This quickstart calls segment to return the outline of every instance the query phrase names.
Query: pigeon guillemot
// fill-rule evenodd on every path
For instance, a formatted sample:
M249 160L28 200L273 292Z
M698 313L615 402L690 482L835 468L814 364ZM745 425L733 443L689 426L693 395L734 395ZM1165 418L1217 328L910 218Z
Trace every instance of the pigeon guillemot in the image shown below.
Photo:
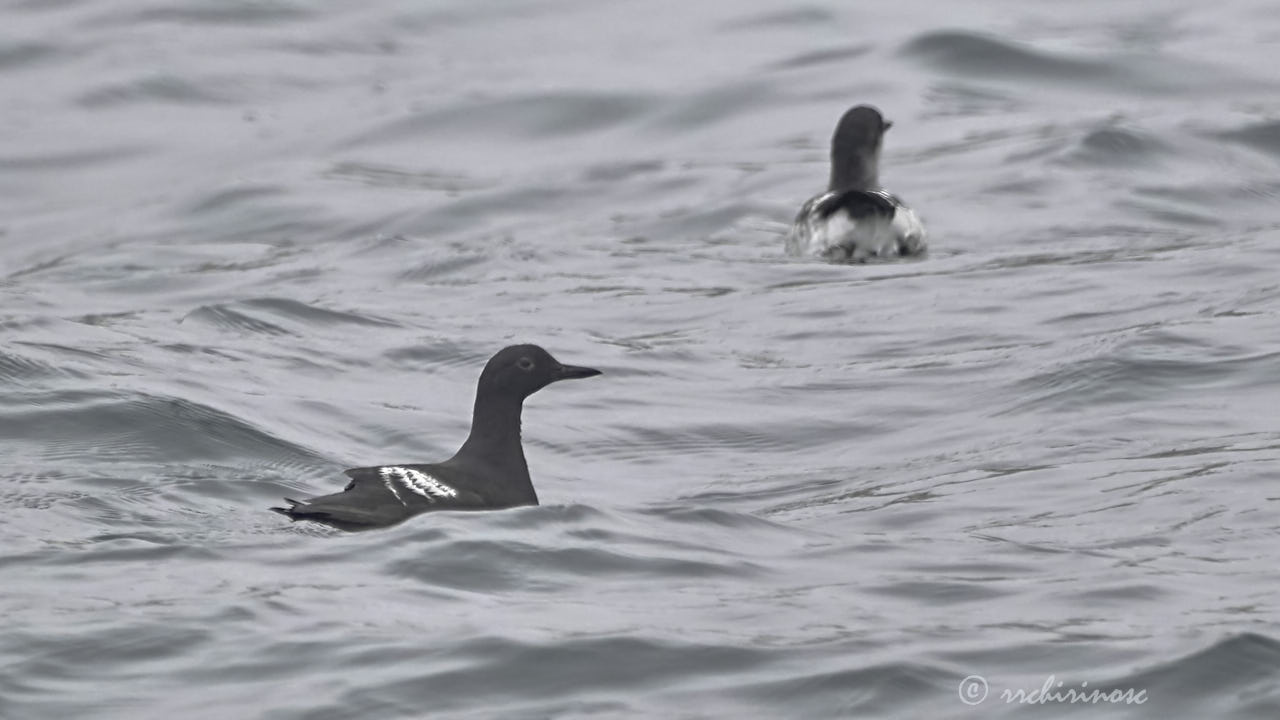
M293 519L312 520L350 531L388 526L424 512L435 510L486 510L538 504L521 445L521 412L524 399L553 382L602 374L596 369L561 364L544 349L535 345L517 345L502 349L489 360L481 374L477 389L470 435L453 457L439 464L403 464L357 468L344 471L351 479L342 492L301 500L286 498L290 508L270 508Z
M898 198L880 187L877 174L883 136L892 125L872 106L860 105L849 109L841 118L832 139L830 183L826 192L810 199L803 205L786 238L786 251L792 255L825 257L830 260L860 262L869 258L914 255L922 253L926 248L924 227L917 215Z

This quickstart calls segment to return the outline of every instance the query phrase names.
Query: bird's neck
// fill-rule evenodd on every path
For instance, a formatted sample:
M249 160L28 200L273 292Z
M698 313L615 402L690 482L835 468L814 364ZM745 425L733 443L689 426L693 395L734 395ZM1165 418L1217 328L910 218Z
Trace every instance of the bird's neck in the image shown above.
M832 192L848 190L874 190L879 188L878 171L878 151L870 153L856 151L851 153L833 153L832 158L830 180L828 190Z
M492 468L511 483L529 485L529 493L533 494L521 441L521 421L522 401L502 397L477 397L474 409L471 429L468 438L454 457L458 459L465 458L472 462Z

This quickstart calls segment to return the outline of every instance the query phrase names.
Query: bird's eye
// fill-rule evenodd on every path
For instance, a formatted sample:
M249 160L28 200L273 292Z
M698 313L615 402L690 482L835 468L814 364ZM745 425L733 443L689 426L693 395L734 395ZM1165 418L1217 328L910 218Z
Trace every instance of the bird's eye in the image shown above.
M521 370L528 371L533 369L534 365L533 360L528 357L522 357L517 363L517 365Z

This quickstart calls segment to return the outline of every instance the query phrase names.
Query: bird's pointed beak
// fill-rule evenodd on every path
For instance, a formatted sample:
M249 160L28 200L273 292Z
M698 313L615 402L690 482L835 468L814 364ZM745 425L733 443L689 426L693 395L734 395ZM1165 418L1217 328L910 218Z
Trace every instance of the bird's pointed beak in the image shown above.
M601 371L592 368L568 365L560 365L556 374L556 380L571 379L579 379L602 375Z

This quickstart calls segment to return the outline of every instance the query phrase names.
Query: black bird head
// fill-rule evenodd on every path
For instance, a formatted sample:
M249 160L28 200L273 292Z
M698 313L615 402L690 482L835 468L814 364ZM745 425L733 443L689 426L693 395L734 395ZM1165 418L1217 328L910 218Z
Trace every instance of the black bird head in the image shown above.
M559 380L585 378L600 375L600 371L590 368L562 364L544 349L536 345L527 344L506 347L494 355L487 364L481 374L478 387L478 396L494 393L517 397L520 401L550 384Z
M839 191L852 189L865 190L879 189L878 166L883 137L892 124L884 119L880 112L872 106L860 105L847 110L839 121L832 139L830 191Z

